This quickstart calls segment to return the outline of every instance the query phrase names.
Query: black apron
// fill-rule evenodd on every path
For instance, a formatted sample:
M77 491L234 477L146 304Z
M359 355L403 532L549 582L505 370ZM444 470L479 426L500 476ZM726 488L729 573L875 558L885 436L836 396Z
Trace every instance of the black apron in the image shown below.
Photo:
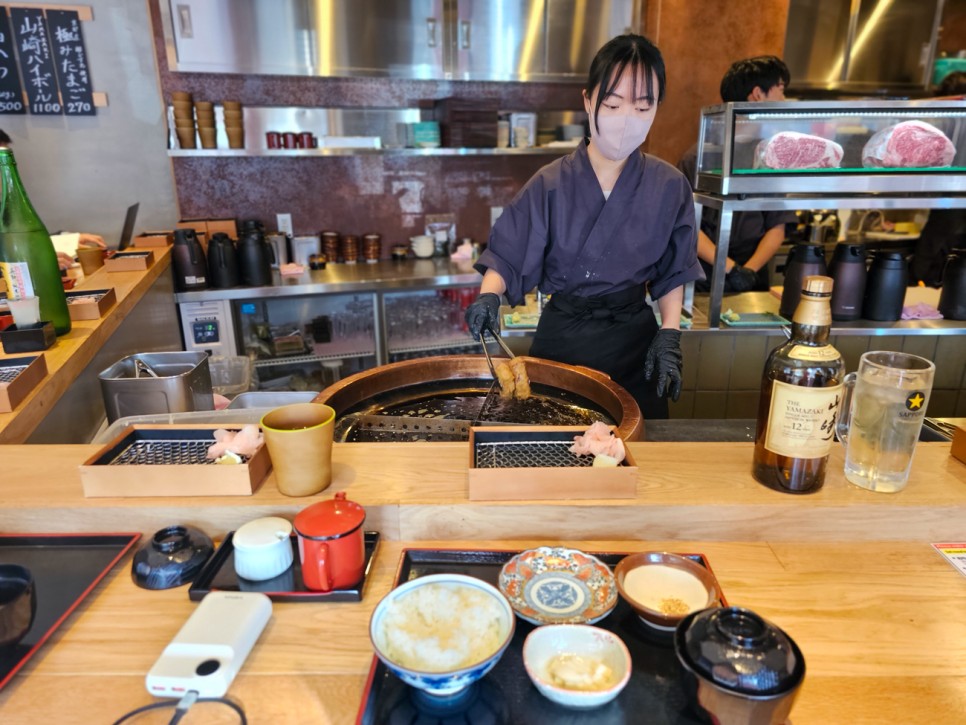
M656 395L656 373L651 381L645 381L644 374L646 353L658 330L656 319L649 305L644 301L644 287L635 287L595 297L582 297L555 293L542 311L529 355L568 364L585 366L602 372L627 390L637 402L645 419L664 419L668 417L668 399Z

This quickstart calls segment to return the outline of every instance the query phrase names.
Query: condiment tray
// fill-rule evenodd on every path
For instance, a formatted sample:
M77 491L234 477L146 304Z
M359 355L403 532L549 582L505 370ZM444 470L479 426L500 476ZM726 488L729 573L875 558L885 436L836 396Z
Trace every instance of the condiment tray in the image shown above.
M37 599L37 610L31 629L17 645L0 648L0 688L6 685L23 665L32 657L137 541L140 537L140 533L99 533L69 534L56 533L52 534L0 534L0 562L25 566L31 571L35 582Z
M688 708L686 696L680 681L679 665L672 646L672 633L659 632L645 625L621 597L614 611L595 625L618 634L630 651L634 668L629 683L616 699L603 706L587 710L568 709L547 699L537 691L526 674L522 659L523 642L535 626L518 618L512 641L494 669L480 681L449 699L434 698L410 687L389 672L383 663L374 656L356 722L360 725L375 725L390 722L401 722L427 724L465 722L524 723L531 725L610 725L640 723L645 713L648 725L681 725L703 722ZM394 585L429 574L456 573L476 577L496 586L500 570L519 551L424 549L405 549L402 554ZM612 568L628 553L590 553ZM681 554L709 569L709 564L703 554ZM723 595L719 603L727 606Z
M325 602L357 602L362 600L364 587L371 569L380 537L379 532L368 531L364 532L365 560L363 579L352 587L324 592L306 589L302 578L297 536L293 535L289 539L293 548L293 564L286 571L274 578L263 581L252 581L241 578L235 573L233 537L234 532L230 532L196 577L189 589L189 598L194 601L200 600L211 591L252 591L264 593L274 601Z

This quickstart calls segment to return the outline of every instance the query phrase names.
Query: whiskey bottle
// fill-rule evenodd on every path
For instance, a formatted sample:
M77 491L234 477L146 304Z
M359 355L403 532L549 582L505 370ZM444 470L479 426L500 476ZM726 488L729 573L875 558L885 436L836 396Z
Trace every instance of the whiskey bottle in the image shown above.
M837 413L842 394L844 364L840 354L828 341L831 322L830 301L833 283L831 278L823 276L807 276L804 282L801 299L794 313L790 339L769 353L763 371L752 472L755 479L766 486L783 492L806 493L817 491L824 483L828 457L833 440Z

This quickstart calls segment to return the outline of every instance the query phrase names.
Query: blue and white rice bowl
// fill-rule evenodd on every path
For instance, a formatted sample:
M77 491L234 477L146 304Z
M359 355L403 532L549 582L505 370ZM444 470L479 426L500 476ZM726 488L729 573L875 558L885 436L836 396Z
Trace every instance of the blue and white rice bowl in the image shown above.
M494 587L474 577L455 574L435 574L414 579L395 588L378 603L370 619L369 634L375 653L391 672L406 684L435 696L446 697L456 694L484 676L497 664L513 637L515 625L514 612L506 598Z

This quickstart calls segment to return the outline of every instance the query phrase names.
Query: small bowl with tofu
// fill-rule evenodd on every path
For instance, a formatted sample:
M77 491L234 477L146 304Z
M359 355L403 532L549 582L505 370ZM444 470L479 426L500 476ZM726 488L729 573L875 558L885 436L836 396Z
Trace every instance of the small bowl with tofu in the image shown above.
M627 647L619 637L611 632L591 625L563 624L542 626L533 630L526 638L523 648L523 661L527 674L539 692L552 701L565 707L585 709L601 706L615 699L628 683L632 669L631 657Z

